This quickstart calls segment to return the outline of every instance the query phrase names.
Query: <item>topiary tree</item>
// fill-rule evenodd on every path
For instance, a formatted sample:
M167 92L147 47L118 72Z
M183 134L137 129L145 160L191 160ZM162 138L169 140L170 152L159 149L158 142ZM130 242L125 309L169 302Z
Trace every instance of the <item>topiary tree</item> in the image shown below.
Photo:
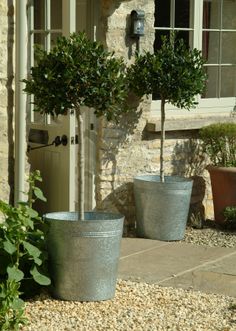
M147 52L143 55L137 55L135 62L129 69L128 73L130 82L131 89L140 97L146 94L158 93L161 100L161 138L160 161L160 177L162 182L164 182L164 160L163 156L164 152L165 130L165 104L169 103L180 108L190 109L195 107L197 103L195 98L197 94L201 94L204 90L206 78L206 75L203 67L204 61L199 50L195 49L191 49L187 47L182 39L176 41L173 33L169 39L166 37L162 38L162 47L154 53Z
M116 58L113 53L107 51L100 43L91 41L86 37L85 33L74 34L69 37L60 37L55 46L49 53L39 48L36 49L36 65L31 68L31 76L24 80L26 86L24 90L26 93L34 95L34 111L55 116L67 114L71 110L75 110L77 115L79 128L79 145L80 183L79 187L80 197L79 209L80 215L80 219L84 220L84 151L83 128L83 122L81 106L86 106L93 109L96 116L104 116L108 121L113 120L117 121L123 112L126 111L125 102L128 92L128 86L126 78L126 67L122 58Z

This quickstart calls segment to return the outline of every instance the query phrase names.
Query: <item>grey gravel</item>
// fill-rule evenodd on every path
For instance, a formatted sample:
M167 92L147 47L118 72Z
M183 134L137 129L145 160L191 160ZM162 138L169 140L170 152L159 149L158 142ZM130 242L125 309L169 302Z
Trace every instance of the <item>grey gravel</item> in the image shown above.
M24 326L21 331L81 331L120 330L129 331L129 330L140 331L236 331L236 298L221 295L201 293L197 291L163 287L156 284L149 284L130 281L118 280L115 299L101 302L72 302L60 301L53 299L47 294L42 294L37 298L26 303L26 314L30 322L28 326ZM214 223L205 223L202 229L187 228L184 242L200 245L227 247L236 247L236 233L232 231L224 231L220 228L216 227Z
M206 221L204 224L202 229L198 229L191 227L187 227L185 237L183 241L187 243L190 243L198 245L204 245L212 247L221 247L232 248L236 247L236 231L231 231L222 229L222 228L213 221Z

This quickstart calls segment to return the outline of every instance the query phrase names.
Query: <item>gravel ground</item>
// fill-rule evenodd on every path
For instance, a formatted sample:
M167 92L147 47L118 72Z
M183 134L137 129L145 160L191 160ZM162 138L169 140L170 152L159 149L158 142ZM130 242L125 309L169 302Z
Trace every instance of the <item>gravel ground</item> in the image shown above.
M46 293L33 300L26 303L26 315L29 319L29 325L22 328L22 331L96 331L102 330L145 331L236 331L236 298L219 295L207 294L195 291L163 287L153 284L139 283L128 281L118 280L115 299L101 302L72 302L58 301L50 298ZM185 237L183 241L199 245L227 247L231 248L236 247L236 232L225 231L215 226L212 222L205 223L202 229L187 228Z
M185 237L183 241L185 242L194 244L199 245L206 245L211 247L215 247L217 246L219 247L236 248L236 230L232 231L223 229L222 227L217 226L215 222L210 220L203 222L203 227L200 229L195 228L191 227L187 227Z
M31 324L23 328L24 331L81 331L105 331L103 330L144 331L178 331L236 331L236 299L218 295L208 295L200 292L161 287L157 285L151 285L119 280L117 286L116 295L113 300L99 302L66 302L53 300L46 296L39 297L36 301L27 303L27 316L31 319Z

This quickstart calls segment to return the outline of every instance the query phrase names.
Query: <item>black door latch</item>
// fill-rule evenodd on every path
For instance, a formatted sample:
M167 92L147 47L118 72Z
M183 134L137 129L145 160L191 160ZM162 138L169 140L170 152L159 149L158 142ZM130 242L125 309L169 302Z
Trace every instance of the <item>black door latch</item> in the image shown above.
M55 145L55 147L59 146L60 145L66 146L68 142L68 139L66 135L62 135L60 138L60 136L56 136L52 143L40 146L34 147L30 147L32 146L28 145L27 150L27 152L29 152L33 150L45 148L46 147Z

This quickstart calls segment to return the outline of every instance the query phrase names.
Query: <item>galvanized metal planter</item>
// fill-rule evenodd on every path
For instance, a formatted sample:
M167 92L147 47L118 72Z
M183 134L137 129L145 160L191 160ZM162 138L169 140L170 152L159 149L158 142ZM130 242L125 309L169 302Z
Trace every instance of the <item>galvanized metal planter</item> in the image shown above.
M166 241L182 240L184 236L189 209L192 188L192 180L184 178L172 176L165 176L165 183L161 183L159 176L151 175L142 175L134 178L134 190L136 209L136 225L137 235L141 237Z
M79 220L79 214L75 212L58 212L56 213L49 213L44 216L49 223L48 244L50 274L52 279L52 293L54 297L64 300L87 301L96 301L107 300L113 298L115 294L120 247L123 229L124 216L115 214L91 212L85 213L85 221Z

